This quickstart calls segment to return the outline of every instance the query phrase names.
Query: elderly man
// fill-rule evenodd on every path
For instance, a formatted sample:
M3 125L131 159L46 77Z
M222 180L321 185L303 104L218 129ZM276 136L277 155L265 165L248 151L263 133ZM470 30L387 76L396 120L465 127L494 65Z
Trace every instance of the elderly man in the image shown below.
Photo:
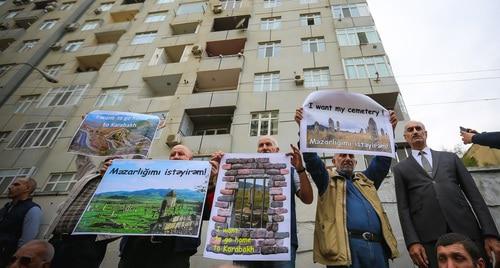
M69 267L76 268L80 267L85 268L99 267L105 255L107 244L115 238L110 236L100 235L70 235L91 199L107 169L117 157L112 157L107 159L102 163L100 168L96 168L88 156L78 155L76 160L77 172L75 176L77 180L66 200L59 207L55 217L46 232L44 237L55 247L55 255L52 264L52 268L64 268Z
M436 243L437 255L437 261L440 268L485 268L485 262L481 255L480 251L472 240L464 235L456 233L449 233L440 237Z
M411 155L394 167L396 193L399 216L407 248L414 263L420 267L437 267L435 245L438 238L445 233L454 232L465 234L475 242L485 260L491 259L491 253L494 249L497 242L498 233L495 224L487 207L471 176L460 160L454 153L431 150L426 144L427 134L425 127L421 122L409 121L404 127L404 137L412 149Z
M12 258L8 268L51 268L51 261L54 255L54 250L53 246L49 243L45 241L39 240L33 240L20 247L16 252Z
M157 268L164 267L187 268L190 267L190 257L195 254L200 243L200 237L195 238L170 236L166 237L142 236L128 236L123 246L119 267L123 268L148 267L153 267ZM193 160L193 154L189 148L183 145L176 145L171 149L169 159L172 160ZM212 167L211 182L213 178L213 171L219 166L212 162ZM211 202L211 199L204 202Z
M312 203L313 199L313 194L308 175L303 165L299 150L295 146L291 145L292 152L287 154L291 156L291 165L295 168L295 172L292 172L292 179L294 183L291 184L291 190L303 203L308 204ZM291 261L239 261L234 263L238 265L247 268L291 268L295 267L295 263L296 251L298 247L298 243L296 221L295 198L291 198ZM258 140L257 149L257 153L278 153L280 150L277 140L271 136L260 136ZM219 163L224 153L219 151L214 153L212 156L212 161Z
M365 171L359 172L354 171L357 162L353 154L335 154L333 160L335 171L328 171L324 164L316 153L303 153L307 169L311 175L318 189L319 198L317 203L316 222L314 233L313 260L331 267L352 267L357 268L362 267L385 268L389 267L388 260L398 257L397 243L377 193L377 190L388 173L392 158L376 156ZM303 116L303 111L300 107L296 112L295 119L299 126ZM393 129L397 123L397 119L393 111L390 111L390 119Z
M36 181L31 178L17 178L8 188L8 196L11 200L0 211L0 268L5 266L16 249L37 236L41 222L42 212L39 205L33 202L31 196L36 188Z

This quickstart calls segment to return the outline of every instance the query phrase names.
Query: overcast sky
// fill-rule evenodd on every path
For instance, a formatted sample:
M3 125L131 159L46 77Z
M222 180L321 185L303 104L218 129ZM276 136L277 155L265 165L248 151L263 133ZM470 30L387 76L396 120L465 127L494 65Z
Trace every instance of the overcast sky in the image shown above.
M438 0L403 1L399 0L368 0L369 6L390 61L411 118L424 122L428 131L428 145L434 149L452 149L454 145L462 143L459 134L459 126L469 127L480 131L500 131L500 0Z

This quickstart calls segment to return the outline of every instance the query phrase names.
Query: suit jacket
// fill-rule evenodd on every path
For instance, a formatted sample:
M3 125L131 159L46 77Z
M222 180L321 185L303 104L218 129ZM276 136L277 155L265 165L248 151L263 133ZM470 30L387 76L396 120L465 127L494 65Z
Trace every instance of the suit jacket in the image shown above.
M394 167L395 184L398 210L404 236L407 247L415 243L424 243L434 241L449 230L466 235L475 241L485 236L493 236L498 237L498 232L487 206L478 190L472 177L457 156L453 153L431 150L433 166L432 176L428 174L416 161L411 155Z

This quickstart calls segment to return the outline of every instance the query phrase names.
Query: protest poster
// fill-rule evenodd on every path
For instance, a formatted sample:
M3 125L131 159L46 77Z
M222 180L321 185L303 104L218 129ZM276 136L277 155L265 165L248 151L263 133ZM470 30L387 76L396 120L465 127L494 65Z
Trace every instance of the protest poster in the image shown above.
M301 151L306 152L331 153L341 153L375 155L394 157L394 137L389 112L382 106L366 95L355 93L350 93L342 91L324 90L310 93L303 104L303 119L300 125L300 137Z
M107 111L94 111L87 114L73 138L69 147L68 152L92 156L140 155L147 156L160 121L159 116L125 112Z
M291 193L290 160L285 154L262 154L225 154L221 161L207 233L207 237L204 252L204 257L225 260L259 260L263 261L290 260L290 246L291 200L295 196Z
M124 160L116 159L108 169L86 209L74 230L73 234L97 234L176 236L198 237L201 224L203 210L211 167L209 162L205 161L157 160Z

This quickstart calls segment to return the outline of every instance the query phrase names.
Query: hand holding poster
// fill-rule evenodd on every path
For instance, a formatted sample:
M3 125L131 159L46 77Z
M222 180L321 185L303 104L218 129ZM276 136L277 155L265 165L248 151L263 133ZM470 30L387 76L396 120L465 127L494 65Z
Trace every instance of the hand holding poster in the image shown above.
M300 126L300 138L301 150L304 152L319 152L342 153L376 155L394 157L394 137L389 112L383 107L372 99L365 95L340 91L324 90L311 93L306 99L303 105L303 119Z
M290 167L290 159L284 154L225 154L221 161L215 193L214 202L207 232L207 241L205 246L204 257L229 260L265 260L269 261L280 260L290 260L290 223L291 219L290 210L290 200L294 197L291 192Z
M68 152L93 156L140 155L147 156L160 120L159 116L124 112L104 111L93 111L88 114L82 122L78 130L73 138L69 147Z
M114 160L112 165L108 169L80 220L74 230L74 234L103 234L177 236L198 237L202 219L202 215L211 168L209 162L204 161L140 160Z

